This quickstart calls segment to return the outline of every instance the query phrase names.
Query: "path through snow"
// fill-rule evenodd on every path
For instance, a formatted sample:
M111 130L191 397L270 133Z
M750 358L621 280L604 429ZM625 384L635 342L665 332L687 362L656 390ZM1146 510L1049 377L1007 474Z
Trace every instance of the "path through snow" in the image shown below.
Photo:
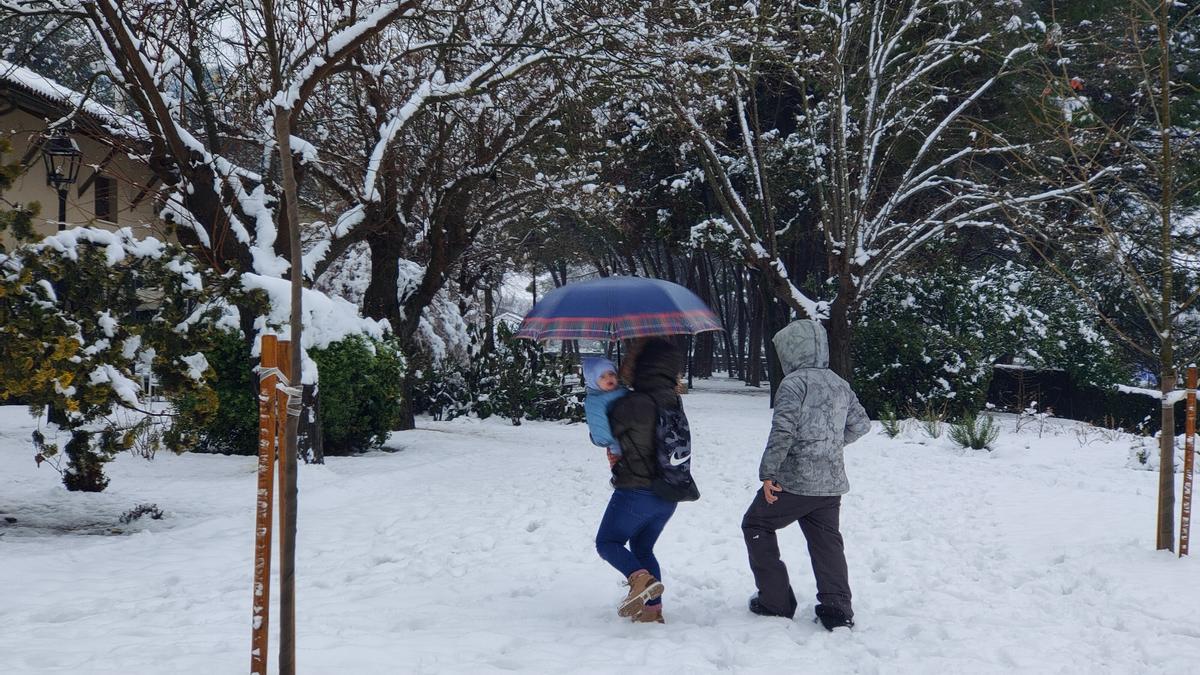
M298 657L302 673L643 672L753 672L966 673L1009 672L1070 673L1193 672L1200 667L1200 563L1152 551L1156 475L1125 468L1130 438L1103 439L1085 447L1056 423L1041 439L1034 430L1015 435L1009 422L996 453L963 452L912 431L893 441L875 431L847 452L852 491L844 500L843 519L858 625L853 633L829 635L806 620L758 619L744 609L752 585L738 523L757 486L756 469L770 415L763 393L708 381L684 400L693 426L701 502L682 505L661 540L667 626L631 625L614 616L622 580L595 555L591 540L608 496L604 455L588 445L582 426L469 420L421 423L421 430L393 435L393 450L301 468ZM0 409L0 569L5 570L0 616L0 673L237 673L248 666L253 459L194 455L144 461L125 455L109 466L113 485L102 495L67 495L48 468L34 469L27 440L31 422L19 408ZM803 613L814 592L802 535L794 528L780 534ZM138 523L119 536L104 536L121 512L140 502L157 502L168 518Z

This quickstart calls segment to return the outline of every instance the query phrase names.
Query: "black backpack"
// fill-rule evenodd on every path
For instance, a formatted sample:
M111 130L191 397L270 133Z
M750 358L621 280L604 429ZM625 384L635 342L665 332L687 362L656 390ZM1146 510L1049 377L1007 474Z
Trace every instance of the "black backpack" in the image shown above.
M657 418L655 444L657 460L658 474L652 481L651 489L656 495L665 500L675 502L698 501L700 494L691 474L690 467L692 453L690 428L681 404L677 409L667 409L657 405Z

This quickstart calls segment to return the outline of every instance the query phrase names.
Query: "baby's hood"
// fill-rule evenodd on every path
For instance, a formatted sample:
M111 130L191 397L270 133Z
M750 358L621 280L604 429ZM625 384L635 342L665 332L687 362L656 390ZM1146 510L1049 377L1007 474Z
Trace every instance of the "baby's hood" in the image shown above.
M613 362L607 359L599 357L587 357L583 359L582 366L585 386L589 388L599 390L600 388L598 382L600 376L609 371L616 372L617 368Z

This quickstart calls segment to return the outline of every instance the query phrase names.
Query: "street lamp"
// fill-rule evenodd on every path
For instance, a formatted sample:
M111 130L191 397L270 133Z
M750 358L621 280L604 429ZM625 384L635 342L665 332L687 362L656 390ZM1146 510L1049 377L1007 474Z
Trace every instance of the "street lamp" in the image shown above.
M63 129L53 129L42 137L41 152L46 170L47 184L57 191L59 202L58 227L60 231L65 229L66 215L66 202L69 186L75 183L79 172L82 154L76 142Z

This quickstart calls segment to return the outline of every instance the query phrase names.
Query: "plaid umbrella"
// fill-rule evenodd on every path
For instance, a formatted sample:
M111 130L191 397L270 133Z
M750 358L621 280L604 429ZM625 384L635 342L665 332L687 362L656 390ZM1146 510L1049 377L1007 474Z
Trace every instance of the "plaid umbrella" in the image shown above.
M634 277L609 277L569 284L547 294L526 316L516 336L533 340L556 340L575 339L616 340L640 337L691 334L722 329L715 315L694 293L680 285L663 280Z

